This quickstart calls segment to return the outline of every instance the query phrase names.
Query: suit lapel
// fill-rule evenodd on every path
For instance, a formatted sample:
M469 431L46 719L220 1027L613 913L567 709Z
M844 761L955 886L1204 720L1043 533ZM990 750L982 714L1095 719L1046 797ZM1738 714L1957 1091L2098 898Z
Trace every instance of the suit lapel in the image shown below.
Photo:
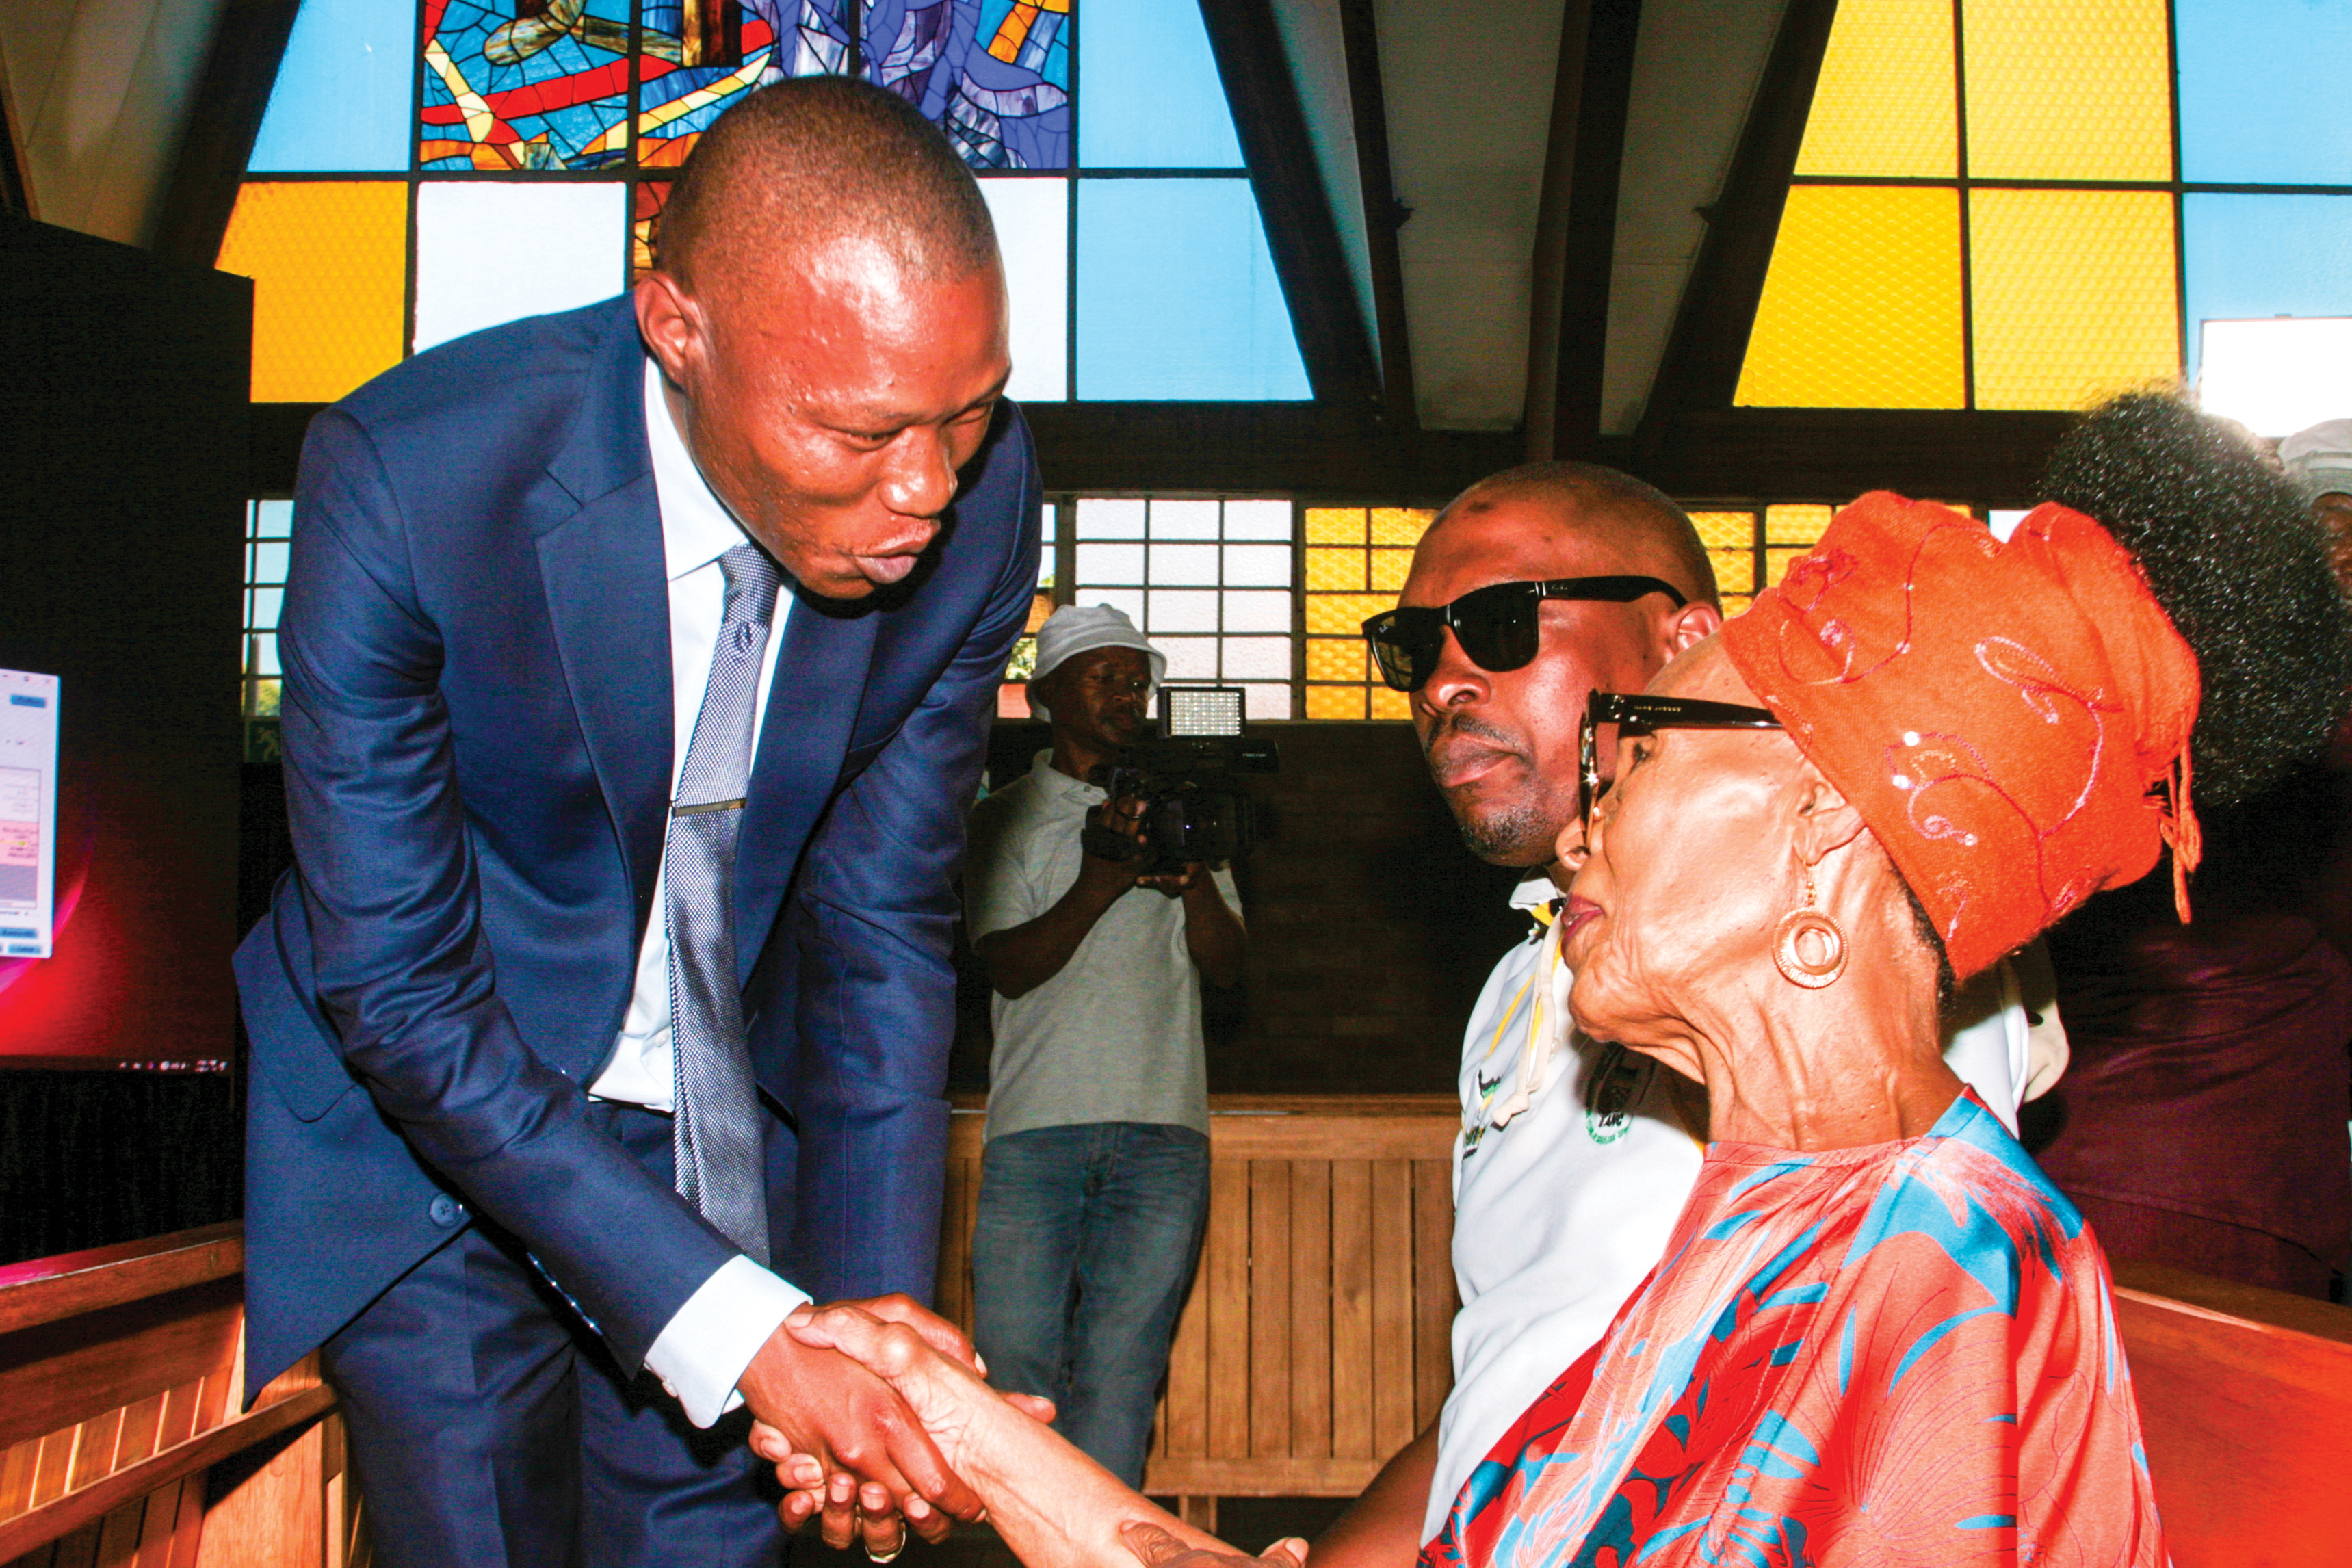
M642 349L626 300L618 303L591 374L579 420L548 471L581 505L550 520L536 540L549 614L581 731L622 848L639 915L648 907L660 860L674 743L667 572L658 504L645 427Z
M874 652L881 615L873 611L845 614L803 593L797 595L785 624L764 717L736 860L735 920L740 978L747 983L813 827L838 781Z

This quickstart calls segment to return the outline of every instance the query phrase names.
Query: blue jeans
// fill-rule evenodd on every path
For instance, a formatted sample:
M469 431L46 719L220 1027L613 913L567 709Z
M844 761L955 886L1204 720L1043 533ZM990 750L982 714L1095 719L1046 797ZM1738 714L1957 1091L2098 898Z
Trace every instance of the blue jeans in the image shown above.
M971 1253L975 1291L975 1341L996 1387L1053 1398L1059 1407L1055 1429L1129 1486L1139 1488L1157 1396L1176 1321L1197 1263L1209 1202L1208 1140L1188 1127L1131 1122L1107 1122L1037 1129L992 1139L986 1145Z

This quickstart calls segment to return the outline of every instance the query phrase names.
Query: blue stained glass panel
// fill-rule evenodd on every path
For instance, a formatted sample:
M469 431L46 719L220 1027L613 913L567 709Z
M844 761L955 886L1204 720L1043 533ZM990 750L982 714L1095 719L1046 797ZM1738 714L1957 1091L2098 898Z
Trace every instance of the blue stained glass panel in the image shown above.
M2176 0L2183 178L2189 181L2283 184L2352 184L2352 117L2345 109L2352 92L2352 0Z
M1063 169L1069 166L1071 117L1067 40L1070 0L867 0L863 14L863 48L870 79L899 93L944 130L971 166L981 169Z
M1304 400L1312 395L1249 181L1231 178L1083 179L1078 187L1077 396L1096 400Z
M1079 132L1081 166L1093 169L1242 167L1243 162L1230 111L1197 0L1086 0L1079 39L1080 80L1085 100Z
M288 43L247 167L251 173L406 171L411 153L406 133L414 57L410 45L415 20L415 0L304 0Z
M846 59L847 39L837 0L745 0L730 12L735 26L719 56L705 58L703 40L695 40L696 59L688 62L684 0L645 0L640 15L639 85L636 161L643 167L681 165L698 134L752 89L784 76L819 74L840 69Z
M2288 316L2352 316L2352 196L2191 194L2184 196L2184 275L2192 379L2196 374L2201 325L2205 321Z
M420 167L435 171L578 170L625 166L629 159L627 116L629 0L551 0L541 14L518 18L510 0L425 0L424 91L418 150Z

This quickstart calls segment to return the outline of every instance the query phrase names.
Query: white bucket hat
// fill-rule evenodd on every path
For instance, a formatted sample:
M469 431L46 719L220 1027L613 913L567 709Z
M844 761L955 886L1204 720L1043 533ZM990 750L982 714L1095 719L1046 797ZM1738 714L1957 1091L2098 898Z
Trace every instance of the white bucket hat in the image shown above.
M1066 605L1055 610L1037 632L1037 653L1029 685L1029 706L1037 718L1050 720L1050 713L1035 696L1036 684L1070 658L1103 647L1130 647L1147 654L1153 685L1164 679L1166 658L1145 638L1125 613L1115 607L1100 605L1089 606Z

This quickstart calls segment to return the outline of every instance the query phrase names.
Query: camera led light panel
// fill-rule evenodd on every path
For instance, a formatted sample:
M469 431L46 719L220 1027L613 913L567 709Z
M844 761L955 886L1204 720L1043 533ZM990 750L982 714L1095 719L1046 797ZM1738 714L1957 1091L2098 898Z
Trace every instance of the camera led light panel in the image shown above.
M1232 687L1162 687L1161 691L1162 732L1171 737L1240 736L1243 731L1245 694L1242 689Z
M51 956L59 679L55 676L0 669L0 957L45 958Z

